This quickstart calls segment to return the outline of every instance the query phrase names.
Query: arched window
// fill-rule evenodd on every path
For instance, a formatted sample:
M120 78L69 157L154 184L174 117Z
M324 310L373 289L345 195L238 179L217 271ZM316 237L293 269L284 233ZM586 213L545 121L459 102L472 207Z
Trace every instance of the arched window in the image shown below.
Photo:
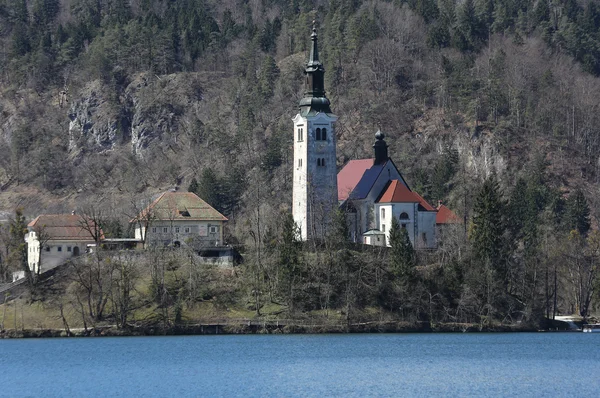
M321 160L321 166L325 166L325 160L323 157Z
M385 208L382 208L381 211L381 218L384 219L385 219Z
M319 157L317 160L317 166L321 166L321 160Z
M323 128L322 131L321 139L325 141L327 140L327 129L325 128Z
M316 130L316 140L321 140L321 130L322 129L318 128Z
M301 128L299 128L298 131L298 141L302 141L303 139L303 134L302 134L303 132Z
M400 214L399 219L404 220L410 219L409 218L408 213L404 212Z

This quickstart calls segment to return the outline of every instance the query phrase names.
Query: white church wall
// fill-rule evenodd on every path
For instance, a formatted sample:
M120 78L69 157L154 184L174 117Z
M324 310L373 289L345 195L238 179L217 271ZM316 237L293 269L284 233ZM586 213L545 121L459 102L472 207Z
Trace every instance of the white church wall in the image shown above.
M37 273L40 263L40 254L42 271L52 268L63 263L68 259L79 254L84 254L88 243L93 243L93 239L87 242L68 240L49 240L44 247L40 247L40 243L36 234L34 231L30 231L26 236L28 259L28 264L31 271Z
M431 249L436 247L437 243L436 238L435 226L436 212L430 211L418 211L418 219L417 248L427 249Z
M336 116L319 112L316 116L303 117L299 114L293 119L295 132L294 137L293 201L292 210L293 218L300 228L302 240L309 239L313 233L324 236L327 226L330 222L333 211L337 209L337 176L335 126ZM324 128L326 132L325 139L317 140L317 128L321 135Z

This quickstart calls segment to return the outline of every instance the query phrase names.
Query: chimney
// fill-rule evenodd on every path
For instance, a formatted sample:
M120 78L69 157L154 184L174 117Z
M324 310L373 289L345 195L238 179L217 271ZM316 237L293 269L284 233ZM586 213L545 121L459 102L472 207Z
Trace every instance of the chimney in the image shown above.
M439 209L442 205L443 204L442 200L438 200L438 204L437 208Z
M380 165L385 163L388 159L388 146L384 140L385 136L379 129L375 135L376 141L374 145L373 144L375 158L374 165Z

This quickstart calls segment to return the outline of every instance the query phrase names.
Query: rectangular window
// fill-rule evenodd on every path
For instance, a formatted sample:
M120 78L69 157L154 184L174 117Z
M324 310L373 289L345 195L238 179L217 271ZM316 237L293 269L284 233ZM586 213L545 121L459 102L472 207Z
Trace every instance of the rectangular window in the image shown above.
M168 228L167 227L163 227L163 233L167 233L168 232Z
M45 246L45 250L46 252L50 252L50 246Z
M62 246L57 246L57 250L58 252L62 252Z
M382 224L382 232L385 232L386 230L386 225L384 224Z
M176 227L175 230L176 233L179 233L180 232L180 228L178 227Z
M157 232L157 228L155 227L152 228L152 233L156 233Z
M215 226L211 226L210 229L210 233L217 233L217 228L219 228Z
M185 228L185 233L189 233L190 232L190 228L188 227Z
M385 208L382 208L381 211L381 218L384 219L385 219Z
M72 247L68 246L67 247L67 252L71 252L72 251Z
M422 239L423 243L427 244L427 234L423 232L421 238L422 236Z

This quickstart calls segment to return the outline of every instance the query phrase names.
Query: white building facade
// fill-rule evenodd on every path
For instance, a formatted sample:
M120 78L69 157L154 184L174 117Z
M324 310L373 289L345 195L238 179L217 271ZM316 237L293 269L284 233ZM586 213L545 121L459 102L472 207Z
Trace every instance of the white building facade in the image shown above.
M90 222L84 222L81 216L73 214L57 214L55 215L40 215L28 224L28 231L25 237L27 245L28 262L29 268L33 273L41 272L55 267L66 262L69 258L76 257L86 252L89 245L95 244L95 240L89 230Z

